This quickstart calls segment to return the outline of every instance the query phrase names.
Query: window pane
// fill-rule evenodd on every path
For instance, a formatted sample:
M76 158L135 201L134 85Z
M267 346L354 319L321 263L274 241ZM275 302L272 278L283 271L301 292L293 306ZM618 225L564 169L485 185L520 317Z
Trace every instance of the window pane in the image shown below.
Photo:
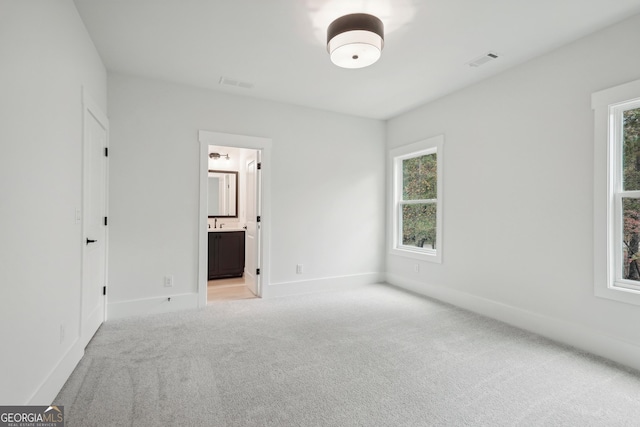
M403 180L403 200L414 200L437 199L437 155L434 153L403 160L402 166Z
M623 258L623 278L630 280L640 281L639 249L640 245L640 199L630 198L622 198L624 230L623 228Z
M640 108L628 110L623 112L623 142L624 146L623 157L623 186L624 190L629 191L640 190Z
M437 206L434 202L430 204L420 204L402 205L402 245L411 246L421 248L428 248L435 249L436 239L436 212Z

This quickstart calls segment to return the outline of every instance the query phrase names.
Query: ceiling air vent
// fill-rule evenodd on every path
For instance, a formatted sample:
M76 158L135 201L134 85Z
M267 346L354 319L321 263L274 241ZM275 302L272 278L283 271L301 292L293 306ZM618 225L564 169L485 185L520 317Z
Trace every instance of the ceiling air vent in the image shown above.
M240 88L249 89L253 88L254 85L251 83L241 81L224 76L220 78L219 83L221 85L240 87Z
M478 67L490 61L494 60L498 58L498 54L494 52L488 52L483 55L475 59L468 63L469 66L474 67Z

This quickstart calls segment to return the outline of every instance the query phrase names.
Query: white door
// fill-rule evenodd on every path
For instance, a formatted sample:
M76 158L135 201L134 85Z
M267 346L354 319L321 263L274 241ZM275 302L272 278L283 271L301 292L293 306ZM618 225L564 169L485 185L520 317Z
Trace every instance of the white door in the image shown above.
M246 187L246 232L245 281L248 287L255 295L260 296L260 275L256 274L260 266L260 253L259 249L260 241L260 223L258 219L260 215L260 152L256 150L251 158L247 160Z
M85 347L104 320L105 316L105 298L103 289L106 285L106 213L107 159L105 150L107 146L108 123L107 119L90 101L86 100L84 110L83 174L83 183L82 248L82 308L81 339Z

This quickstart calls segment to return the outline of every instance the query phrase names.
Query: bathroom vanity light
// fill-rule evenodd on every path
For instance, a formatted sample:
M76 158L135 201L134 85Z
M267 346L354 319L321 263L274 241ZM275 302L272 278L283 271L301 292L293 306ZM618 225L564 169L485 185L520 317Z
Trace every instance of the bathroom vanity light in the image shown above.
M215 152L214 153L210 153L209 156L212 159L216 160L221 158L222 157L226 158L226 160L229 160L230 158L228 154L223 154Z
M361 13L356 13L343 16L337 19L330 24L327 31L327 50L334 65L345 68L362 68L373 64L380 58L384 43L384 25L380 19L372 15Z

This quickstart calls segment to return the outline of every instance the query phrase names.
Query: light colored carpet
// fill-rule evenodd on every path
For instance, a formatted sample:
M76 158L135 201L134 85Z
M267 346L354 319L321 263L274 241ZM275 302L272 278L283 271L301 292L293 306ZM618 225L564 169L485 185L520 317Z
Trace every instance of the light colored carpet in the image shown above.
M201 310L105 322L86 350L85 356L54 402L64 406L68 426L488 426L640 426L640 377L639 373L481 316L380 284L361 289L264 300L258 299L218 302Z

